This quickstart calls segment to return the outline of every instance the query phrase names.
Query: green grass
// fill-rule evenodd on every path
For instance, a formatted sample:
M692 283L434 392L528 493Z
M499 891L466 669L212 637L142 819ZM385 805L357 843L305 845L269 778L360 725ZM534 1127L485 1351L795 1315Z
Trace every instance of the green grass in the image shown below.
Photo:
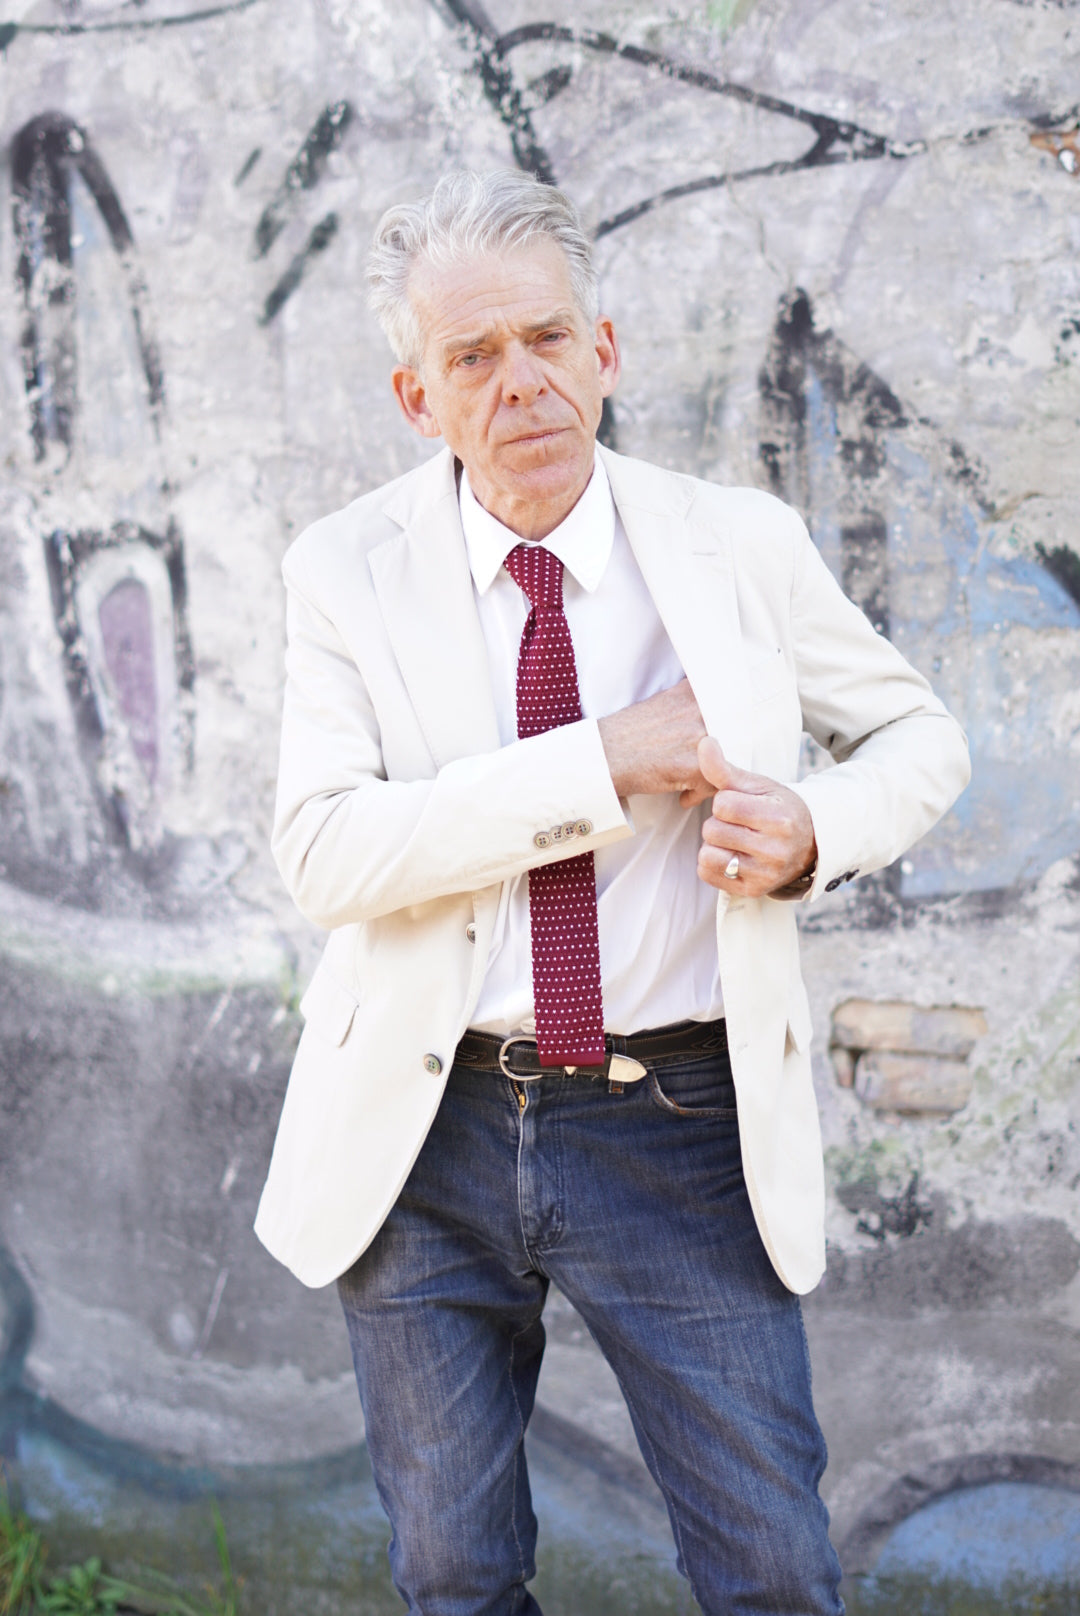
M215 1503L211 1505L213 1529L221 1572L221 1589L209 1585L203 1599L192 1599L172 1579L154 1571L138 1572L138 1582L109 1576L96 1556L52 1576L46 1569L47 1549L42 1536L21 1513L12 1510L6 1488L0 1479L0 1616L124 1616L124 1612L145 1616L239 1616L239 1588L233 1573L223 1520Z
M197 1596L185 1591L174 1579L150 1570L133 1572L127 1579L111 1575L96 1555L53 1574L48 1565L48 1548L41 1532L12 1508L0 1474L0 1616L243 1616L245 1608L233 1569L224 1523L215 1503L209 1507L220 1575ZM849 1616L1080 1616L1080 1588L1018 1584L991 1591L964 1582L913 1575L845 1578L844 1594ZM686 1585L655 1587L644 1565L627 1563L618 1587L605 1578L602 1590L595 1581L595 1567L564 1550L549 1555L537 1584L546 1610L636 1612L640 1616L686 1616L694 1606Z
M42 1585L45 1551L40 1534L21 1516L11 1513L6 1487L0 1490L0 1616L32 1616L43 1590Z
M1027 1584L1013 1584L994 1590L974 1587L969 1583L948 1578L938 1579L907 1575L847 1579L843 1587L848 1616L1077 1616L1080 1611L1080 1589L1057 1584L1040 1587Z

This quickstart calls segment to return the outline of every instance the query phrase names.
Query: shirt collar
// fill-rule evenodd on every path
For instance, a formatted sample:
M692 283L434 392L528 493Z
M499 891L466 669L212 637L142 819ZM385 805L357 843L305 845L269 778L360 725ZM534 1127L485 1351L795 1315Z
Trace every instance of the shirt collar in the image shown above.
M582 588L591 593L598 587L611 555L615 530L615 508L606 471L597 455L589 483L568 515L541 543L558 557ZM467 471L463 469L460 481L459 505L471 572L479 594L486 594L509 552L522 540L481 506L470 488Z

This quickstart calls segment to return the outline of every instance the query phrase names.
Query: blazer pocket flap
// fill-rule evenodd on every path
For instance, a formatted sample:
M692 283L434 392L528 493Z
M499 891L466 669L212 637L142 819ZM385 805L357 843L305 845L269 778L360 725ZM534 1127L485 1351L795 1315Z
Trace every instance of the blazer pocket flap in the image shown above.
M357 1007L356 997L343 987L330 973L320 966L316 971L308 988L300 1002L300 1011L306 1022L322 1038L335 1047L342 1044L350 1031Z

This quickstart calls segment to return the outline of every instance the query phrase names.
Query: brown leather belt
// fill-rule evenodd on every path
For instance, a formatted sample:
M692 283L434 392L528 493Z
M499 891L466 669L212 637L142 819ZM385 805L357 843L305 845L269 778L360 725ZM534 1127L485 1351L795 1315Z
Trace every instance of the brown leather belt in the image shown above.
M462 1037L455 1054L455 1065L499 1071L518 1081L529 1081L566 1072L586 1078L610 1079L613 1056L624 1081L634 1081L624 1063L634 1062L644 1066L696 1055L721 1054L727 1050L727 1032L725 1019L710 1022L685 1021L625 1036L605 1035L606 1058L601 1065L566 1068L541 1065L535 1038L522 1034L505 1038L469 1029Z

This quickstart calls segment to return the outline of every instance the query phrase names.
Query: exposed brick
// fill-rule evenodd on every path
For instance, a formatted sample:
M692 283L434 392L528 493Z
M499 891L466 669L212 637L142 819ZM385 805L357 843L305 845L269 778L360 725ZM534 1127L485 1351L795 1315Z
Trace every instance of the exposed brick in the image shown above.
M837 1006L833 1014L831 1044L853 1050L883 1050L901 1053L947 1056L962 1059L969 1054L977 1039L988 1030L982 1009L960 1006L921 1007L906 1001L878 1001L850 999Z
M948 1115L960 1110L971 1096L972 1074L964 1059L884 1052L872 1052L860 1055L856 1064L854 1086L859 1097L875 1110L925 1114Z

